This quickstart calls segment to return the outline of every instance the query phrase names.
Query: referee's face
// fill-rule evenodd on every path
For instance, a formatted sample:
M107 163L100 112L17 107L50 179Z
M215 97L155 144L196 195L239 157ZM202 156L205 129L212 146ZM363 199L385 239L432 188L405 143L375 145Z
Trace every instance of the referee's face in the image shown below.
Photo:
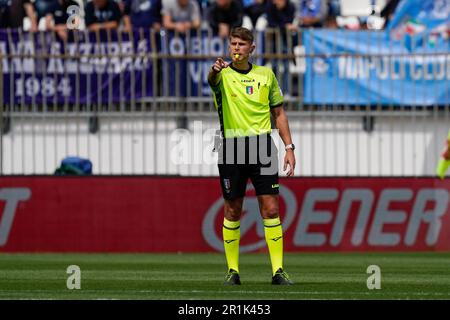
M235 62L245 61L247 60L254 49L255 46L251 43L247 41L237 37L231 37L229 43L229 53L234 63Z

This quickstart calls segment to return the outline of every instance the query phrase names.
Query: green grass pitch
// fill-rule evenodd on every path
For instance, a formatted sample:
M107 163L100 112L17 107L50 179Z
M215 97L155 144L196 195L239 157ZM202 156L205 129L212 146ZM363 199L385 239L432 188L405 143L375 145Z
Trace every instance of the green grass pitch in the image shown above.
M268 253L242 254L240 260L241 286L226 287L222 285L226 269L224 255L219 253L209 254L10 254L0 253L0 299L166 299L175 300L194 299L198 300L209 299L231 300L242 299L254 300L263 299L285 299L289 300L304 299L450 299L450 253L294 253L285 254L285 268L296 283L292 286L277 287L270 284L271 274ZM78 265L81 270L81 289L67 290L66 281L70 275L65 272L69 265ZM381 270L381 289L368 290L367 281L370 274L366 273L368 265L378 265Z

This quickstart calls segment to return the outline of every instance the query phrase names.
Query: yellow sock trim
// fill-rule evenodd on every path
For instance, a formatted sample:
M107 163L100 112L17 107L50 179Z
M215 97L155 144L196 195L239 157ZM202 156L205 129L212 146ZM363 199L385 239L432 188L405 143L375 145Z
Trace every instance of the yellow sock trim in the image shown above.
M240 223L239 219L238 221L231 221L224 218L223 225L228 228L233 229L240 227Z
M264 226L265 236L269 251L272 266L272 270L273 276L277 270L282 267L283 263L283 235L281 222L279 217L272 219L264 219Z
M271 219L266 219L262 220L264 221L264 226L272 227L277 225L281 224L281 221L279 217Z
M230 221L224 218L223 225L223 236L224 246L227 263L228 269L233 269L239 272L239 253L240 231L240 221Z

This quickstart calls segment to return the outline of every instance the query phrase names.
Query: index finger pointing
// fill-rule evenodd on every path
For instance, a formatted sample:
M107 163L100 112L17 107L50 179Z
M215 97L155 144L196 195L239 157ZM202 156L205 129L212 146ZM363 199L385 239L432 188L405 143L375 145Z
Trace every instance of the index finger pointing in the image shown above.
M225 68L229 66L229 63L226 62L222 59L224 58L219 57L218 59L217 57L217 61L223 69L224 68Z

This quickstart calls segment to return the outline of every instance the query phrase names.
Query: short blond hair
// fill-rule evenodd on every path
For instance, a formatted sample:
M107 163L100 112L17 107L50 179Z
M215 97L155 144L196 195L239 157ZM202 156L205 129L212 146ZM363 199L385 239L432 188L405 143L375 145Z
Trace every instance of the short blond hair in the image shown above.
M248 42L250 42L250 44L253 44L254 38L253 34L249 29L242 27L235 27L230 33L230 40L232 37L236 37Z

